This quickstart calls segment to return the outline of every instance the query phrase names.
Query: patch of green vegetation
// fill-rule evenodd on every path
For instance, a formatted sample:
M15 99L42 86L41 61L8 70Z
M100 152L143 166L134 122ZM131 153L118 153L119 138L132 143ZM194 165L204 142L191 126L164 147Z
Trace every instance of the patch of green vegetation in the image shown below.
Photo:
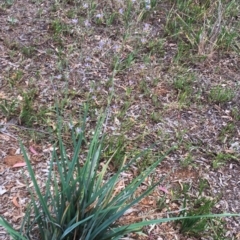
M198 236L204 232L206 231L208 223L208 219L205 219L198 218L194 219L188 219L181 221L181 230L180 228L181 233L188 234L186 235ZM183 211L182 215L183 214L185 216L194 216L204 214L202 215L208 214L210 213L212 209L215 204L212 200L202 197L193 202L195 203L192 206L190 211Z
M236 130L237 130L235 124L231 122L229 124L228 122L226 126L223 126L223 127L220 132L219 135L220 140L224 142L226 141L226 138L228 138L234 135Z
M186 157L185 158L181 160L181 165L184 167L189 167L189 166L194 164L194 159L191 153L188 153Z
M7 21L13 26L17 24L18 23L18 19L12 16L8 16Z
M35 47L28 46L30 47L23 46L21 49L22 54L27 57L30 58L34 56L35 48Z
M34 99L36 95L37 91L36 89L33 89L26 92L23 92L22 97L22 101L20 105L19 123L30 127L33 125L37 118L36 117L36 112L34 106Z
M209 96L209 100L215 103L225 103L230 101L234 98L235 94L233 90L230 88L223 86L219 85L215 87L213 87L210 91Z
M111 159L110 164L111 164L113 169L116 171L120 168L125 158L126 154L126 141L124 136L118 136L116 140L116 137L109 138L108 140L105 140L104 147L103 146L104 150L103 158L104 160L108 159L107 160Z
M76 14L74 9L70 9L66 12L66 16L71 19L73 19L74 18Z
M177 98L180 105L181 106L189 106L195 99L193 93L193 84L195 80L195 75L192 73L187 73L183 74L177 74L179 75L175 78L173 83L173 87L177 90L178 94Z
M216 153L218 154L213 156L212 165L213 169L217 169L222 166L224 165L232 159L236 159L237 158L233 155L228 153L219 152L221 153Z
M213 199L209 197L204 196L203 192L209 188L208 181L204 179L200 179L198 188L199 190L196 198L192 198L194 197L189 194L190 185L186 184L183 184L182 194L184 195L183 210L180 214L180 216L189 216L207 215L211 214L214 206L215 206L217 199ZM201 236L201 237L211 235L215 239L224 239L226 231L223 229L221 224L223 223L221 219L217 219L201 218L196 217L196 218L185 219L178 221L180 224L180 232L184 234L184 235L197 237Z
M61 34L66 35L70 33L70 26L69 26L65 23L62 21L58 19L56 19L52 21L50 25L50 30L52 30L53 34L56 36L63 35Z
M23 71L21 70L17 70L13 72L8 76L7 81L11 88L15 87L19 84L22 79L23 75Z
M115 71L119 73L121 73L125 71L129 68L130 68L133 63L134 63L136 56L137 53L133 52L129 53L124 59L120 59L117 57L116 56L112 65L113 66Z
M32 126L33 124L38 122L41 123L45 121L45 114L49 112L50 111L49 107L41 106L42 107L39 106L35 107L35 98L37 94L37 90L34 88L31 90L29 90L25 92L24 91L19 95L17 99L8 100L4 99L0 101L0 109L1 109L4 116L9 120L14 117L18 118L20 124L22 124L28 126ZM18 82L22 77L22 73L20 70L15 73L8 80L11 86L12 87L16 87L18 83ZM31 82L30 81L29 86L30 87L31 86Z
M167 21L165 29L165 33L177 42L178 47L178 51L175 57L175 61L180 62L190 62L194 61L194 55L205 56L212 54L215 49L224 49L226 50L233 49L236 41L237 34L237 30L231 28L231 18L227 16L231 13L232 15L234 11L232 8L228 7L223 8L220 1L213 1L211 5L203 3L204 4L196 4L196 1L190 0L185 1L176 1L175 5L168 14ZM228 5L234 4L234 1ZM223 16L225 17L225 21L223 21ZM207 3L211 1L203 1ZM229 31L230 27L232 31Z
M127 111L131 105L131 102L130 101L126 101L123 105L118 114L117 115L117 116L120 120L123 119Z
M161 118L162 118L162 114L159 112L153 112L151 115L151 117L152 121L157 123L160 122Z
M15 0L3 0L1 4L0 2L1 5L0 6L4 7L5 8L9 8L14 4Z
M34 172L29 158L22 144L21 146L34 189L27 188L31 195L31 201L27 209L26 214L23 220L22 228L17 231L2 217L0 217L0 223L12 237L24 240L28 239L28 236L37 231L40 239L51 239L54 234L54 239L76 239L83 238L87 240L102 239L117 239L128 233L139 232L143 226L165 222L162 218L156 220L144 221L125 226L119 226L116 222L125 212L149 194L160 182L153 183L137 197L134 197L135 192L148 176L156 170L156 166L163 160L159 158L153 164L143 171L122 189L118 190L121 175L125 173L136 161L139 157L143 157L147 151L142 152L136 156L128 163L123 162L116 173L109 177L107 171L109 165L109 161L114 157L116 151L114 151L111 158L101 166L100 162L104 137L101 135L104 119L100 118L91 141L87 146L88 151L84 163L80 165L79 158L83 144L85 125L82 126L82 130L77 136L73 127L72 130L72 144L73 149L72 158L70 159L63 143L61 130L63 126L58 126L58 148L60 152L59 158L56 148L54 149L49 167L49 174L47 179L46 190L42 193ZM61 184L59 184L56 174L53 170L53 164L56 162ZM166 220L178 220L182 217L177 217ZM86 122L86 114L84 114L84 125ZM37 205L35 195L39 200Z
M147 153L144 157L145 158L139 158L137 162L137 169L138 173L140 173L146 169L154 163L155 161L159 156L157 156L151 152Z
M149 54L153 54L157 56L158 57L163 57L165 53L164 47L165 39L161 39L157 38L156 39L152 39L148 41L146 40L147 41L146 46L146 48L149 53Z
M237 107L233 107L231 110L231 116L232 116L234 121L239 121L240 119L240 109Z
M10 120L16 113L18 106L17 101L15 100L10 101L5 99L1 101L0 102L0 108L2 112L7 119L8 120Z
M187 74L183 75L178 75L175 79L173 83L174 88L180 91L189 93L191 91L191 87L195 79L195 76L192 74Z
M148 85L146 80L144 79L142 80L141 80L139 84L139 88L140 92L144 94L144 96L149 97L151 92L151 91Z

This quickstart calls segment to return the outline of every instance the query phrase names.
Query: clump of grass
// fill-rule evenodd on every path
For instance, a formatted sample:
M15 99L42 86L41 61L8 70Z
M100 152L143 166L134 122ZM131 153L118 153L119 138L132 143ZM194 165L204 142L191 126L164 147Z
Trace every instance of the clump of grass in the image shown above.
M23 93L23 97L21 107L21 111L19 115L19 122L20 124L24 124L28 126L32 126L36 119L36 116L34 108L34 100L36 93L37 93L35 89L33 89L31 90Z
M104 117L100 117L95 130L93 138L89 144L85 145L85 126L87 115L87 111L85 111L81 128L74 129L72 126L72 137L73 151L71 159L69 158L61 136L61 124L59 124L58 131L58 148L56 146L52 154L52 158L50 162L48 177L46 184L46 188L43 192L38 184L28 156L21 143L23 153L34 188L34 192L29 188L31 195L31 201L21 227L19 231L14 230L7 221L0 217L0 225L4 226L8 232L13 238L18 240L35 239L48 240L65 239L69 240L80 239L90 240L117 239L128 233L140 231L142 227L147 225L188 218L188 216L167 218L139 222L130 225L120 226L115 223L128 209L150 193L159 183L158 181L154 183L145 191L137 197L134 195L138 187L143 183L145 178L151 174L162 161L163 157L159 158L150 166L143 171L128 184L123 190L117 191L116 188L120 180L121 174L128 170L139 158L144 156L148 152L147 150L142 152L127 163L124 158L116 173L110 176L107 173L109 163L118 151L118 148L106 163L100 164L103 149L102 148L104 141L103 126L107 123L104 123ZM78 157L84 155L87 146L88 151L84 161L81 164ZM207 217L226 216L229 214L215 215L210 214L200 217ZM57 173L53 171L53 165L57 165ZM189 216L194 219L200 216Z
M207 236L211 235L215 239L225 239L223 237L225 232L221 224L223 224L222 219L210 219L198 217L199 218L189 218L183 219L179 221L181 224L180 228L180 232L185 235L198 237L203 236ZM183 216L200 216L204 214L211 214L213 208L217 200L204 196L203 192L208 188L208 182L204 179L200 179L198 189L198 193L194 199L187 193L190 187L188 184L184 184L183 187L184 200L183 205L183 210L180 215Z
M217 103L225 103L231 101L234 97L235 95L233 90L229 88L221 86L216 86L210 90L209 97L210 101Z
M198 217L200 218L190 219L192 218L182 220L181 223L181 227L180 231L183 233L190 235L198 236L199 234L204 232L206 230L208 223L208 219ZM183 211L183 214L185 214L185 216L193 216L205 214L209 214L211 211L211 210L215 203L211 200L203 197L201 197L194 202L194 205L191 210L186 211L188 210Z
M15 100L11 101L9 101L5 99L1 101L0 102L0 108L3 114L7 119L8 120L13 116L14 116L15 113L17 108L17 102Z

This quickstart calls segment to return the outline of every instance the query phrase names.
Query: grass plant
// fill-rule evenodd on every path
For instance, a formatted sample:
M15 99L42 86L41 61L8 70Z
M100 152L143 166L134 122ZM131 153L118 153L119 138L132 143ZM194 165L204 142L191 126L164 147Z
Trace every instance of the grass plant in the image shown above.
M49 167L48 178L44 191L39 187L29 158L22 144L21 146L34 189L28 188L31 195L31 202L27 210L20 230L16 231L1 216L0 224L5 227L8 232L13 238L18 240L35 239L47 240L80 239L90 240L99 239L118 239L126 234L140 231L142 227L147 225L183 219L182 229L187 229L199 221L196 229L200 229L204 225L208 218L219 216L226 216L230 214L213 215L201 208L196 213L202 215L199 223L200 216L189 212L188 216L157 219L121 226L117 225L116 221L129 209L150 193L161 182L157 181L153 182L146 190L136 197L135 192L144 181L156 168L163 160L164 156L160 158L145 169L137 176L122 190L117 190L117 187L123 173L129 170L136 161L148 154L149 150L142 151L137 155L127 162L125 157L122 158L122 162L116 173L110 176L107 173L109 164L117 153L119 156L119 149L117 148L103 165L100 165L104 142L103 125L106 124L104 116L100 117L95 129L93 137L87 147L83 146L87 114L86 109L83 119L83 124L80 129L71 128L73 150L71 159L68 155L62 139L62 124L59 119L58 132L58 142L53 151ZM84 148L87 149L87 153L82 161L79 160ZM203 208L209 210L210 203L207 200ZM57 174L54 170L55 165L57 169Z
M10 119L13 115L14 117L15 112L17 108L17 104L16 101L9 101L5 99L1 101L0 104L0 108L2 112L7 119Z
M213 88L212 88L209 95L210 100L217 103L225 103L232 100L234 96L234 93L232 89L225 87L221 86L217 86Z

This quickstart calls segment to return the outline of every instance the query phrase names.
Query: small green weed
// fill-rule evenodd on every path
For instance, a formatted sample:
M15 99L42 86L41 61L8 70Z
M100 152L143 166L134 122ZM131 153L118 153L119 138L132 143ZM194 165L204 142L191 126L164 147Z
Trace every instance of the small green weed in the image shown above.
M180 228L180 232L185 235L198 237L199 236L203 236L204 233L207 237L212 236L216 239L221 239L218 237L223 237L225 233L220 223L223 220L219 219L210 219L204 218L198 217L200 218L194 218L184 219L179 221L181 224ZM189 189L189 186L183 187L184 200L183 205L183 210L180 215L183 216L199 216L203 214L210 214L213 208L216 203L216 200L212 199L202 196L203 192L209 187L208 181L204 179L200 179L199 186L199 191L196 199L194 201L188 193Z
M19 84L22 79L23 75L23 71L19 70L17 70L13 72L7 79L8 83L9 83L10 87L14 87L18 84Z
M35 51L35 48L30 46L28 47L25 46L21 48L21 51L23 55L29 58L31 58L33 55Z
M181 73L174 79L173 86L178 92L178 96L177 97L179 104L180 107L184 107L189 105L191 104L193 99L192 88L193 83L195 79L195 75L192 73ZM183 71L182 69L181 71Z
M118 138L112 138L108 139L106 146L104 146L104 150L103 157L104 159L108 159L111 158L110 164L112 164L113 168L116 170L118 170L121 165L124 158L126 154L125 143L124 136L118 136ZM114 151L115 153L113 157L113 155Z
M147 42L147 47L146 45L147 51L150 53L148 54L153 54L159 57L163 57L165 52L164 50L164 46L165 40L163 39L152 39Z
M225 87L219 85L211 89L209 95L209 100L216 103L225 103L230 101L234 98L235 94L233 90L229 88Z
M173 83L174 88L178 90L187 91L189 91L190 90L191 82L190 82L187 80L183 78L177 78Z
M195 75L192 73L189 73L185 74L181 74L176 77L173 83L174 88L180 91L188 92L191 91L191 87L195 79Z
M137 161L137 168L139 173L140 173L145 170L154 163L155 159L156 159L159 157L155 155L151 152L149 152L143 157L145 158L139 158Z
M222 142L226 142L226 139L232 136L234 136L236 129L236 127L234 123L230 122L231 123L227 123L227 125L222 128L219 134L219 138Z
M18 19L17 18L8 16L7 21L13 26L17 24L18 23Z
M226 164L227 162L228 161L232 159L234 159L236 158L232 155L227 153L223 153L222 152L218 153L215 157L214 155L214 158L212 162L212 166L215 170L216 169Z
M141 80L139 84L139 88L142 93L146 96L150 96L151 91L146 81L147 80Z
M24 124L27 126L32 126L33 124L36 120L36 116L34 106L34 100L36 92L34 89L27 92L23 93L23 99L21 104L20 105L20 109L21 109L19 117L19 122L20 124Z
M192 164L193 164L194 161L192 156L190 152L188 155L187 153L187 156L183 159L181 161L181 165L184 167L188 167Z
M193 219L185 219L181 221L181 226L180 231L185 234L189 235L198 236L198 235L204 233L207 228L208 222L209 220L205 218L206 219L202 219L200 216L199 218ZM202 197L198 199L194 202L194 203L190 210L184 210L182 213L183 216L195 216L205 214L210 214L213 207L215 203L212 200ZM186 202L183 207L186 208Z
M120 60L117 56L114 60L113 66L114 66L116 72L122 72L128 69L134 62L136 57L136 53L133 52L129 53L126 57L126 58Z
M50 28L53 32L55 36L57 36L63 34L68 34L70 31L70 27L68 25L57 19L53 21L52 22L50 26Z
M0 102L0 108L2 112L7 119L8 120L16 114L17 107L17 103L14 99L13 101L9 101L5 99Z
M157 123L160 122L160 121L162 117L161 113L157 112L153 112L151 115L152 122L153 121Z
M240 119L240 111L238 107L233 107L231 110L231 116L232 116L234 121L239 121Z
M2 0L4 1L0 4L4 7L9 8L14 4L15 0Z

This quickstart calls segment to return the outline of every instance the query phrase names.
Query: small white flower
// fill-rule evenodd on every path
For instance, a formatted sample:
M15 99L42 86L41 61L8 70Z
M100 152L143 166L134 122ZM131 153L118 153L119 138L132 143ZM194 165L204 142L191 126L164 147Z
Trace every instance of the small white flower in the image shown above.
M149 0L145 0L145 7L148 11L151 7L151 1Z
M150 24L146 23L144 25L143 31L147 32L147 30L148 32L150 28Z
M105 41L104 40L100 40L99 44L99 48L102 49L105 43Z
M141 71L142 70L146 68L145 67L142 63L140 66Z
M124 10L122 8L120 10L119 8L119 12L122 16L124 12Z
M146 6L145 6L147 10L151 9L151 5L150 4L146 4Z
M72 19L72 23L77 24L78 23L78 19Z
M88 3L84 3L83 6L84 9L87 9L88 7Z
M72 123L68 123L69 130L70 128L72 130L74 126L73 125Z
M113 49L115 50L113 51L119 52L121 48L119 45L114 45Z
M91 58L90 57L86 57L85 60L85 61L90 62L91 62Z
M86 66L84 67L90 68L91 66L91 64L87 63L83 64Z
M103 18L103 14L98 14L97 13L96 18L101 19L99 18Z
M82 133L82 129L79 127L76 128L76 133L78 134Z
M141 38L141 41L143 44L147 42L147 39L145 38Z
M92 25L90 23L89 20L85 20L84 23L85 27L88 27Z
M57 79L61 79L62 77L62 75L60 74L54 77Z
M130 80L129 83L129 85L133 85L134 83L134 81Z

